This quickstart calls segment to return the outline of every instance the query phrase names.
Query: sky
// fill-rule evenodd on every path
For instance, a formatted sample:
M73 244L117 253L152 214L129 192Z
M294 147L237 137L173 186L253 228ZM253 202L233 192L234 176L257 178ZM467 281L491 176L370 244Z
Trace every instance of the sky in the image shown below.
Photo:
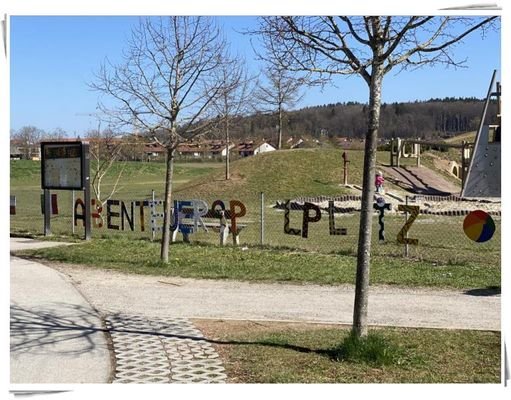
M138 20L138 16L10 16L10 128L16 130L29 124L50 132L59 127L70 136L83 135L87 130L98 128L95 115L99 95L88 87L101 63L107 57L114 62L119 59L132 27ZM478 33L471 35L457 50L458 57L467 59L468 68L453 70L442 66L433 68L427 67L414 72L391 73L384 79L383 102L399 102L448 97L485 97L492 71L496 68L500 73L500 34L492 32L483 41ZM348 77L338 77L326 87L309 89L295 108L349 101L367 102L368 92L366 84L358 76ZM260 73L262 66L255 60L249 36L239 32L257 25L257 16L225 16L216 17L234 53L239 53L245 57L253 74Z

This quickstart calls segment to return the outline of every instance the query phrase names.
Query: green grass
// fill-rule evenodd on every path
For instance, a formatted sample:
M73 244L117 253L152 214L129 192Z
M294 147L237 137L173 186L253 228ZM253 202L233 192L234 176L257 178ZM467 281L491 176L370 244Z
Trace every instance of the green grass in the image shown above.
M159 261L159 243L146 240L134 240L117 236L117 238L99 239L77 245L26 251L18 253L22 255L57 262L86 265L92 268L102 268L132 273L210 279L226 279L263 282L283 282L329 284L351 284L355 283L356 257L347 255L313 253L285 248L281 249L252 247L245 248L229 246L223 247L206 244L191 244L178 243L171 246L168 265ZM394 257L377 257L373 258L371 270L371 283L404 286L458 288L462 289L500 287L500 272L498 266L472 264L462 265L441 265L433 266L431 263Z
M339 362L365 363L374 366L379 367L387 365L400 365L409 362L405 351L399 346L389 340L379 333L375 332L371 332L365 337L359 337L352 333L345 337L341 344L326 351L333 360ZM420 360L415 360L415 362L420 362Z
M304 195L340 195L345 190L338 185L341 175L341 150L306 149L275 152L239 160L232 164L233 179L227 182L223 179L223 163L177 163L174 186L176 199L200 198L206 201L239 199L247 206L247 215L237 222L247 225L240 235L241 246L251 249L244 253L232 248L218 249L211 245L219 244L218 234L201 232L191 235L192 242L205 245L194 246L174 245L171 256L185 261L177 263L178 273L186 276L257 280L277 280L303 282L333 283L352 282L354 274L354 258L357 254L359 213L336 215L335 225L347 229L347 235L333 236L329 234L328 214L324 213L320 221L309 225L309 238L284 234L284 211L272 208L276 201ZM404 245L397 243L396 237L404 222L403 215L387 214L385 218L386 242L378 242L378 220L374 216L372 248L373 260L372 279L378 283L422 286L469 287L500 286L500 217L495 217L497 229L493 239L485 243L475 243L468 239L463 232L463 217L451 217L420 215L409 231L409 237L419 239L419 246L409 246L409 259L403 259ZM148 274L152 268L167 273L166 268L158 268L158 244L148 242L151 237L148 207L145 211L145 231L141 232L137 209L135 212L135 231L121 231L93 228L92 239L113 239L97 243L100 258L95 258L89 249L82 255L62 256L64 261L103 265L108 268L122 268ZM39 162L15 161L11 163L11 194L16 194L18 214L10 217L11 234L41 237L43 226L40 204ZM164 163L126 163L122 183L113 198L127 202L151 198L151 190L155 190L157 199L162 197L165 168ZM72 236L71 191L54 191L59 197L59 214L51 219L52 239L79 240L83 235L83 226L77 226ZM350 182L359 183L363 151L350 151ZM264 220L264 245L276 251L261 250L261 206L259 202L260 191L265 191ZM117 258L102 254L106 251L116 254L116 247L135 247L126 253L130 258L125 262L122 254ZM301 229L303 212L291 211L291 227ZM105 178L105 191L112 183L121 164L116 164L111 174ZM201 257L211 257L214 262L210 268L203 268ZM316 265L320 263L324 265L307 270L307 264ZM385 159L388 153L378 153L379 159ZM112 222L120 226L120 218L115 217ZM300 266L295 272L294 265ZM87 244L87 249L95 244Z
M383 328L371 330L368 339L360 343L350 335L350 330L346 328L311 325L281 324L226 321L196 321L196 325L209 337L215 337L215 346L221 357L231 382L242 383L500 383L500 332L493 332L390 328Z
M345 194L346 190L340 186L342 179L342 149L301 149L299 150L286 150L262 154L238 160L232 166L232 177L231 181L225 181L223 171L219 170L206 178L198 182L200 184L175 190L179 196L233 199L242 198L250 204L257 203L260 192L264 192L269 200L292 198L300 196L337 195ZM349 183L360 184L362 180L363 150L349 151L350 162L349 167ZM379 153L379 157L385 158L386 153Z
M43 233L43 217L41 213L40 196L42 192L40 178L40 161L19 160L10 162L10 194L16 196L17 204L17 214L10 217L11 234L36 235ZM113 167L105 177L102 187L102 193L109 193L115 182L118 173L123 168L122 179L117 191L112 198L128 201L150 199L154 189L156 198L161 198L164 191L165 163L126 162L128 163L114 163ZM52 216L52 233L58 236L72 236L72 191L51 191L58 196L59 215ZM218 163L182 163L175 166L174 188L178 189L208 174L222 166ZM83 192L77 190L74 195L83 199ZM77 236L83 236L83 232L77 227ZM103 235L102 231L96 231L93 235Z
M461 134L455 136L451 138L445 139L445 142L452 144L460 144L464 141L469 142L475 142L477 132L475 131L471 131L473 132L468 132Z

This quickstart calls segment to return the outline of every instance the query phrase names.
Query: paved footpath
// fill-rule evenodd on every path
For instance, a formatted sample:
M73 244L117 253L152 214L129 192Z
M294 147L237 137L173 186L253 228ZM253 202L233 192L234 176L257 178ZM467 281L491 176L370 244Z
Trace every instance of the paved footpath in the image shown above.
M11 271L10 286L11 292L10 319L10 335L11 383L102 383L109 380L111 365L106 336L99 316L90 305L73 286L66 277L55 270L42 265L11 256Z
M202 280L169 277L133 275L104 270L61 265L55 267L70 277L96 308L109 313L127 313L162 318L170 315L183 318L239 319L351 324L354 298L354 287L350 285L334 286L252 283L232 281ZM369 324L387 326L485 330L500 330L500 294L482 290L467 291L459 290L414 289L372 286L369 295Z
M160 318L136 315L129 310L125 313L114 313L97 309L84 296L70 277L50 267L34 262L11 256L10 265L10 288L11 298L10 321L10 384L28 384L51 383L55 384L92 383L224 383L227 377L219 356L211 345L187 318L176 318L170 315ZM57 246L61 243L11 238L11 251Z
M187 382L226 382L225 372L218 356L211 345L193 325L190 319L239 319L352 324L354 286L338 286L267 284L131 275L111 271L64 265L55 265L51 268L12 257L11 266L11 298L12 302L11 323L11 368L15 366L11 380L29 382L39 377L35 374L21 374L21 366L32 362L32 353L39 350L41 340L33 347L25 347L26 357L16 348L19 331L26 335L24 324L31 328L31 321L20 324L18 315L25 316L25 309L48 307L57 289L48 290L38 294L25 287L37 276L35 271L43 271L48 283L39 286L51 285L50 281L62 286L61 309L36 313L45 327L57 317L73 327L68 332L93 332L87 336L89 347L81 347L81 341L71 342L80 356L97 356L99 360L99 371L84 370L83 374L91 372L89 379L126 383ZM500 330L500 294L482 290L462 291L423 289L403 289L391 287L370 287L369 323L373 325L390 326L485 330ZM106 377L109 368L104 339L105 333L111 344L111 377ZM18 275L24 267L27 271L25 283ZM54 356L45 351L40 359ZM37 296L49 296L43 302L37 300ZM33 299L27 303L27 289ZM63 334L57 330L51 334Z

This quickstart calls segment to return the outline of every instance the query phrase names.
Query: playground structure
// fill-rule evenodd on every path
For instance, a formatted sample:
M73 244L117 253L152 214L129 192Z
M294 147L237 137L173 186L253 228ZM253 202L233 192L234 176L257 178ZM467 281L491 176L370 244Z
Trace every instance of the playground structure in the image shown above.
M500 102L501 92L501 86L499 82L496 83L496 91L492 92L495 82L496 71L494 71L488 91L474 145L474 150L470 162L465 182L462 191L462 197L501 197L501 106ZM486 116L490 101L494 96L497 101L497 124L486 124Z
M450 164L449 172L450 172L462 181L462 187L464 186L469 168L471 156L474 144L469 142L464 141L460 144L453 144L442 142L438 142L415 139L408 139L394 138L391 140L390 159L390 167L400 167L402 157L403 158L415 158L417 167L421 166L420 160L421 154L421 145L434 147L451 148L461 149L461 165L453 161Z
M482 113L474 144L464 141L460 144L429 141L417 139L410 139L392 138L390 152L390 167L400 167L402 158L416 158L416 167L420 167L421 145L444 148L455 148L461 150L461 165L453 161L449 165L449 172L461 179L462 197L501 197L501 191L501 107L500 103L501 85L497 81L495 93L493 89L495 83L496 71L494 71ZM490 124L486 122L487 113L491 100L495 97L497 101L497 124Z

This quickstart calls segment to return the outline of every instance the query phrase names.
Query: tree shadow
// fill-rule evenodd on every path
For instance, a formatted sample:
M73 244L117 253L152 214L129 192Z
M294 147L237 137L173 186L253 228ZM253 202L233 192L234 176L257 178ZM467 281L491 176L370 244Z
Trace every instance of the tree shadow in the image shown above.
M501 293L501 287L499 286L489 286L485 288L480 288L472 289L464 291L464 294L472 296L493 296L500 295Z
M168 323L163 323L159 321L154 325L160 330L142 329L135 327L142 320L146 320L146 317L117 313L108 316L109 324L108 332L111 334L119 333L124 334L133 334L146 336L154 336L163 339L178 339L205 342L213 345L254 346L252 345L284 349L306 354L315 354L328 357L332 360L339 360L344 350L338 346L334 348L322 349L317 349L300 346L288 343L268 340L250 341L213 339L202 336L197 336L186 333L178 333L181 329L173 327L177 324L170 317ZM146 321L150 323L151 319Z
M327 357L333 360L338 360L342 351L339 347L328 349L316 349L287 343L268 340L254 341L210 339L202 336L165 332L165 324L158 323L154 329L141 329L136 327L135 321L146 320L150 322L146 317L132 316L121 314L108 315L121 322L121 324L112 324L108 329L98 325L98 315L88 308L60 303L56 303L54 308L36 309L25 308L16 304L11 304L10 313L10 323L11 353L20 353L41 354L56 353L60 355L75 356L93 351L97 347L93 336L99 333L113 334L118 333L157 337L162 339L169 338L205 342L216 345L253 346L253 345L284 349L306 354L316 354ZM169 318L169 326L172 325L172 318Z
M88 308L62 303L56 303L45 308L25 308L15 303L10 306L10 352L20 353L43 354L51 352L67 355L77 355L93 351L96 346L93 337L97 333L106 331L102 326L98 326L99 316Z

